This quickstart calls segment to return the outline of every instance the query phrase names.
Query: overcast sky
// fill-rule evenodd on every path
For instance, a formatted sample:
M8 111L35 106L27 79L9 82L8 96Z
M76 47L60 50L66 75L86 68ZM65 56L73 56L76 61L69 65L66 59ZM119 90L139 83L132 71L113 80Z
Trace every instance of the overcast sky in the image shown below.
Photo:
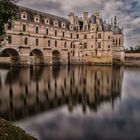
M79 16L81 16L83 12L83 11L87 11L91 14L92 14L94 10L98 10L102 13L103 17L104 18L108 21L116 14L121 27L124 27L125 41L125 47L133 46L136 45L140 45L140 0L22 0L19 4L23 6L29 7L34 9L53 14L60 16L68 17L67 16L69 12L74 12Z

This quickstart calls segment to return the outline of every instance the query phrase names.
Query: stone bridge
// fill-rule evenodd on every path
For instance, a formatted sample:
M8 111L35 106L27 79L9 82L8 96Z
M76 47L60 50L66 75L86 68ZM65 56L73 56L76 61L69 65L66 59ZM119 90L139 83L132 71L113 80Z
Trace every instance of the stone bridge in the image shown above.
M50 48L43 48L31 47L20 46L16 47L4 47L0 49L0 57L10 57L10 62L8 62L12 65L35 65L44 64L48 65L55 64L68 64L70 61L70 52L69 54L68 49Z

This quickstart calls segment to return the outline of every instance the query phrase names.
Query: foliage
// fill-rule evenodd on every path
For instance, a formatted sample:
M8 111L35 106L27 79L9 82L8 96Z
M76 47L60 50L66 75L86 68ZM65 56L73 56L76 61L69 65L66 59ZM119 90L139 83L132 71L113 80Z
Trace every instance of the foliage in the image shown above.
M132 47L132 46L128 48L125 49L125 52L128 53L140 53L140 45L136 45L138 46Z
M0 45L4 39L5 31L5 24L6 24L10 27L12 23L12 21L16 18L16 14L18 11L18 6L15 4L20 0L0 0Z
M34 138L25 133L24 131L19 128L14 126L8 122L2 119L0 119L0 140L38 140Z

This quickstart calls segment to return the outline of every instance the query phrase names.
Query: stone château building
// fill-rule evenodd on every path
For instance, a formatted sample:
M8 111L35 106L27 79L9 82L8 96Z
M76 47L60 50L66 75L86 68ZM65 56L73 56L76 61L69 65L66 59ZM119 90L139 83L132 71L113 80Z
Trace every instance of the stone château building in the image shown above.
M75 16L75 14L71 12L68 16L68 19L45 13L23 7L20 7L20 11L17 15L18 18L13 23L11 27L7 27L6 33L8 38L4 48L1 51L1 56L6 56L6 55L10 56L11 63L18 64L46 64L59 63L66 64L71 63L75 64L79 63L98 64L107 64L111 65L114 62L124 62L124 39L123 30L118 26L116 15L110 24L103 20L99 12L95 12L89 17L88 12L84 12L82 17Z

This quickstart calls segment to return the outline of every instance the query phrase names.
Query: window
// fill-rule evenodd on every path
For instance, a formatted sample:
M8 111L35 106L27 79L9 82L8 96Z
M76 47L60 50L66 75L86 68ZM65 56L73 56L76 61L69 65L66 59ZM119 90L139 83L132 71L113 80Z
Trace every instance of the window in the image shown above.
M62 36L65 37L65 33L64 31Z
M58 21L54 21L54 26L58 26Z
M75 44L73 44L73 48L75 48Z
M62 28L65 28L65 23L62 23Z
M12 44L12 37L10 36L8 36L8 44Z
M72 32L71 34L71 40L73 37Z
M23 32L26 32L26 25L24 23L23 28Z
M48 28L46 28L46 35L48 35Z
M23 20L27 20L27 13L23 12L21 15L21 19Z
M71 49L72 47L72 42L71 44Z
M77 39L79 39L79 34L77 34Z
M50 48L50 44L51 44L49 39L48 41L48 45Z
M84 47L86 50L87 46L87 43L84 43Z
M109 39L112 37L108 36L108 40Z
M87 34L85 34L84 37L84 39L87 39Z
M57 41L55 41L55 47L57 47Z
M93 48L93 45L91 45L91 48Z
M101 33L99 33L98 36L99 39L101 39Z
M47 17L45 20L45 24L49 24L49 19Z
M67 44L68 43L64 42L64 48L66 48Z
M27 45L28 43L28 38L25 38L24 40L24 44Z
M37 26L36 28L36 34L40 33L39 32L39 28Z
M108 49L112 48L110 47L112 46L108 45Z
M121 39L119 37L119 47L121 44Z
M113 38L113 45L115 45L115 40Z
M101 48L101 42L98 42L98 48Z
M39 22L39 17L37 15L34 19L35 22Z
M40 45L39 44L39 40L37 38L36 40L36 46Z
M91 39L93 39L93 35L92 34Z
M55 36L57 36L57 30L55 30Z

